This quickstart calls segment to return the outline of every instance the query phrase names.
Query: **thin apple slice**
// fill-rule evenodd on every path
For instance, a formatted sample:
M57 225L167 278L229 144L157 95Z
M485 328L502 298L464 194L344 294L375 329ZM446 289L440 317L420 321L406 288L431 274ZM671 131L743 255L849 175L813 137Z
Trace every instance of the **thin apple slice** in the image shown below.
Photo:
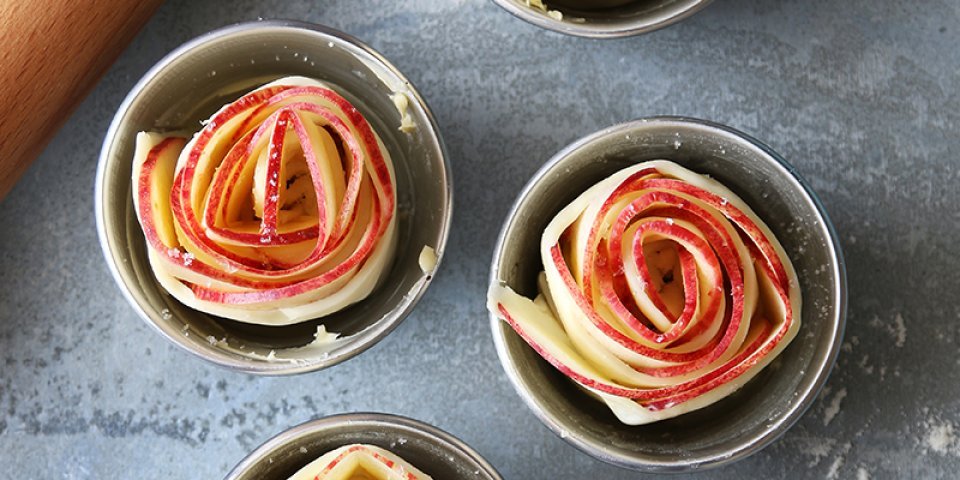
M173 174L177 160L187 140L179 137L166 137L162 135L150 133L139 133L136 139L136 149L133 176L135 188L133 197L135 208L141 223L145 226L145 234L153 249L176 248L180 246L176 233L170 206L169 197L172 187Z

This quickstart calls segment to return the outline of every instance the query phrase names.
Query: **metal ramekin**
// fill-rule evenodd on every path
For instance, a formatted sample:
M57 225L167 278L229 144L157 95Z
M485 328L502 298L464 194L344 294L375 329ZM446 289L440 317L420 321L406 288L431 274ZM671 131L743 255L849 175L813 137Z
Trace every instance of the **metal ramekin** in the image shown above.
M460 440L437 428L408 418L388 414L357 413L331 416L303 424L286 431L270 439L243 460L226 476L224 480L286 480L301 468L326 453L342 446L356 443L374 445L391 451L436 480L455 479L503 480L497 471L476 452Z
M514 387L534 414L561 438L594 457L619 466L649 472L679 472L728 464L758 451L782 435L807 410L826 381L841 346L846 310L845 269L837 236L818 198L792 167L768 147L737 130L700 120L675 117L654 117L618 125L590 135L563 149L542 167L525 186L507 218L494 253L490 282L502 282L524 295L536 294L536 276L543 268L538 249L541 232L558 211L594 183L629 165L646 160L669 159L702 174L709 174L741 196L769 226L788 253L798 273L803 298L802 323L798 335L781 355L736 393L711 406L664 421L642 426L628 426L619 422L604 404L586 395L529 347L507 324L491 314L490 321L499 358Z
M560 13L560 18L538 9L529 7L525 0L493 0L500 6L518 18L543 28L570 35L594 38L616 38L637 35L654 31L669 26L690 16L707 6L711 0L678 0L656 1L639 0L622 6L600 10L582 10L570 8L545 0L550 9Z
M124 100L107 133L98 166L95 196L95 213L100 242L112 275L137 314L174 344L199 357L225 367L257 374L289 374L316 370L342 362L366 350L390 332L412 310L430 282L433 272L423 273L417 259L424 246L431 246L442 256L450 225L452 198L450 170L436 122L422 98L398 70L374 50L346 34L325 27L292 21L262 21L233 25L208 33L177 48L146 73ZM187 308L168 295L156 281L149 266L144 239L133 210L130 175L136 132L198 128L202 119L254 87L287 75L303 75L331 83L366 116L389 150L396 167L398 206L398 244L393 264L382 283L368 298L349 308L319 320L286 327L265 327L221 319ZM400 90L411 99L408 110L418 128L410 134L399 132L400 115L389 96ZM311 342L321 322L330 331L349 337L330 347L298 348Z

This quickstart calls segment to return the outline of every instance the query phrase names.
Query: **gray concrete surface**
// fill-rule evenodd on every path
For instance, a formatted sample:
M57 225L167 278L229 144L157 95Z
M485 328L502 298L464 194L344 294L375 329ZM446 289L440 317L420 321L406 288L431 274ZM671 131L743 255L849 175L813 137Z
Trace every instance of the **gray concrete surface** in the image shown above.
M517 190L545 159L578 136L621 121L652 114L684 114L726 123L763 139L797 167L819 192L842 237L850 274L850 313L844 349L826 390L806 416L777 443L740 463L691 478L955 478L960 467L960 201L957 185L960 139L960 3L952 0L720 0L682 24L637 39L594 41L564 37L521 23L486 0L194 1L169 1L138 37L0 207L0 479L220 478L249 451L281 430L315 417L347 411L383 411L411 416L450 431L472 445L510 479L638 478L638 474L598 463L557 439L526 410L501 371L491 343L483 301L489 259L497 230ZM218 369L175 349L136 318L112 283L97 244L92 211L93 177L101 140L122 97L153 63L182 42L225 23L259 18L299 18L343 29L379 49L413 80L438 116L455 172L457 207L447 257L430 292L400 328L368 353L328 371L287 378L259 378Z

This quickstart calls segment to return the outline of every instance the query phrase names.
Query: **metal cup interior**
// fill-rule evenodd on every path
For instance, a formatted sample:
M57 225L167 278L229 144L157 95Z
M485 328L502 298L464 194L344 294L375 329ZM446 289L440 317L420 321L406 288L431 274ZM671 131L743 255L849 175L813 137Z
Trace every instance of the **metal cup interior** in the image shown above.
M613 38L637 35L654 31L676 23L692 15L708 5L711 0L602 0L598 1L584 0L546 0L549 10L545 11L528 6L527 0L493 0L500 6L517 17L537 26L561 33L577 36L595 38Z
M433 277L420 268L418 258L423 246L431 246L442 256L449 229L452 197L448 163L434 118L418 93L402 74L374 50L341 32L311 24L262 21L231 26L206 34L176 49L148 72L123 102L106 136L98 167L95 197L96 218L101 245L114 278L136 312L165 337L192 354L225 367L258 374L287 374L315 370L339 363L371 347L393 329L409 313ZM302 75L328 82L363 113L382 139L395 164L398 207L398 243L393 263L378 287L367 299L325 318L285 327L267 327L228 320L189 309L168 295L155 279L149 265L144 238L134 213L131 195L131 166L137 131L198 130L202 121L223 105L260 85L288 75ZM417 127L411 134L397 130L402 118L389 96L395 92L405 92L410 100L408 111ZM320 324L346 338L328 347L300 348L312 342Z
M710 175L740 195L768 225L781 242L797 271L802 292L802 323L798 335L776 360L738 391L711 406L664 421L642 426L630 426L620 423L604 404L588 396L529 347L506 323L491 315L491 325L499 358L514 387L537 417L564 440L598 459L627 468L650 472L676 472L723 465L750 455L776 440L807 410L826 381L841 344L846 311L845 271L838 239L820 202L794 169L769 148L742 133L723 126L688 118L656 117L615 126L579 140L553 157L527 184L506 220L493 258L491 281L504 283L522 295L536 296L536 276L544 268L538 251L541 232L558 211L592 185L632 163L667 158L699 173Z
M332 416L306 423L279 434L254 451L229 473L224 480L286 480L304 466L328 452L349 444L370 444L389 450L435 479L459 479L502 480L496 470L477 453L457 438L439 429L405 417L383 414L358 413Z

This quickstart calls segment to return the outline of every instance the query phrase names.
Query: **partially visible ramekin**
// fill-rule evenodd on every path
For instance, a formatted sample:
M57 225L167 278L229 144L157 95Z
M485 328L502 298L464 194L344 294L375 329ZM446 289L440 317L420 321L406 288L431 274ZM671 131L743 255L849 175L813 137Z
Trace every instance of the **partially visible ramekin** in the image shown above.
M503 480L497 471L473 449L448 433L418 421L395 415L367 413L356 413L331 416L305 423L281 433L269 440L244 459L226 476L224 480L286 480L301 468L322 455L343 446L353 444L369 444L388 450L437 480L454 479Z
M679 0L653 1L637 0L630 2L607 2L616 7L599 9L581 9L564 6L575 2L568 0L556 2L545 0L546 9L532 7L526 0L493 0L500 6L517 17L534 25L550 30L570 35L593 38L616 38L637 35L654 31L676 23L698 12L709 4L711 0Z

